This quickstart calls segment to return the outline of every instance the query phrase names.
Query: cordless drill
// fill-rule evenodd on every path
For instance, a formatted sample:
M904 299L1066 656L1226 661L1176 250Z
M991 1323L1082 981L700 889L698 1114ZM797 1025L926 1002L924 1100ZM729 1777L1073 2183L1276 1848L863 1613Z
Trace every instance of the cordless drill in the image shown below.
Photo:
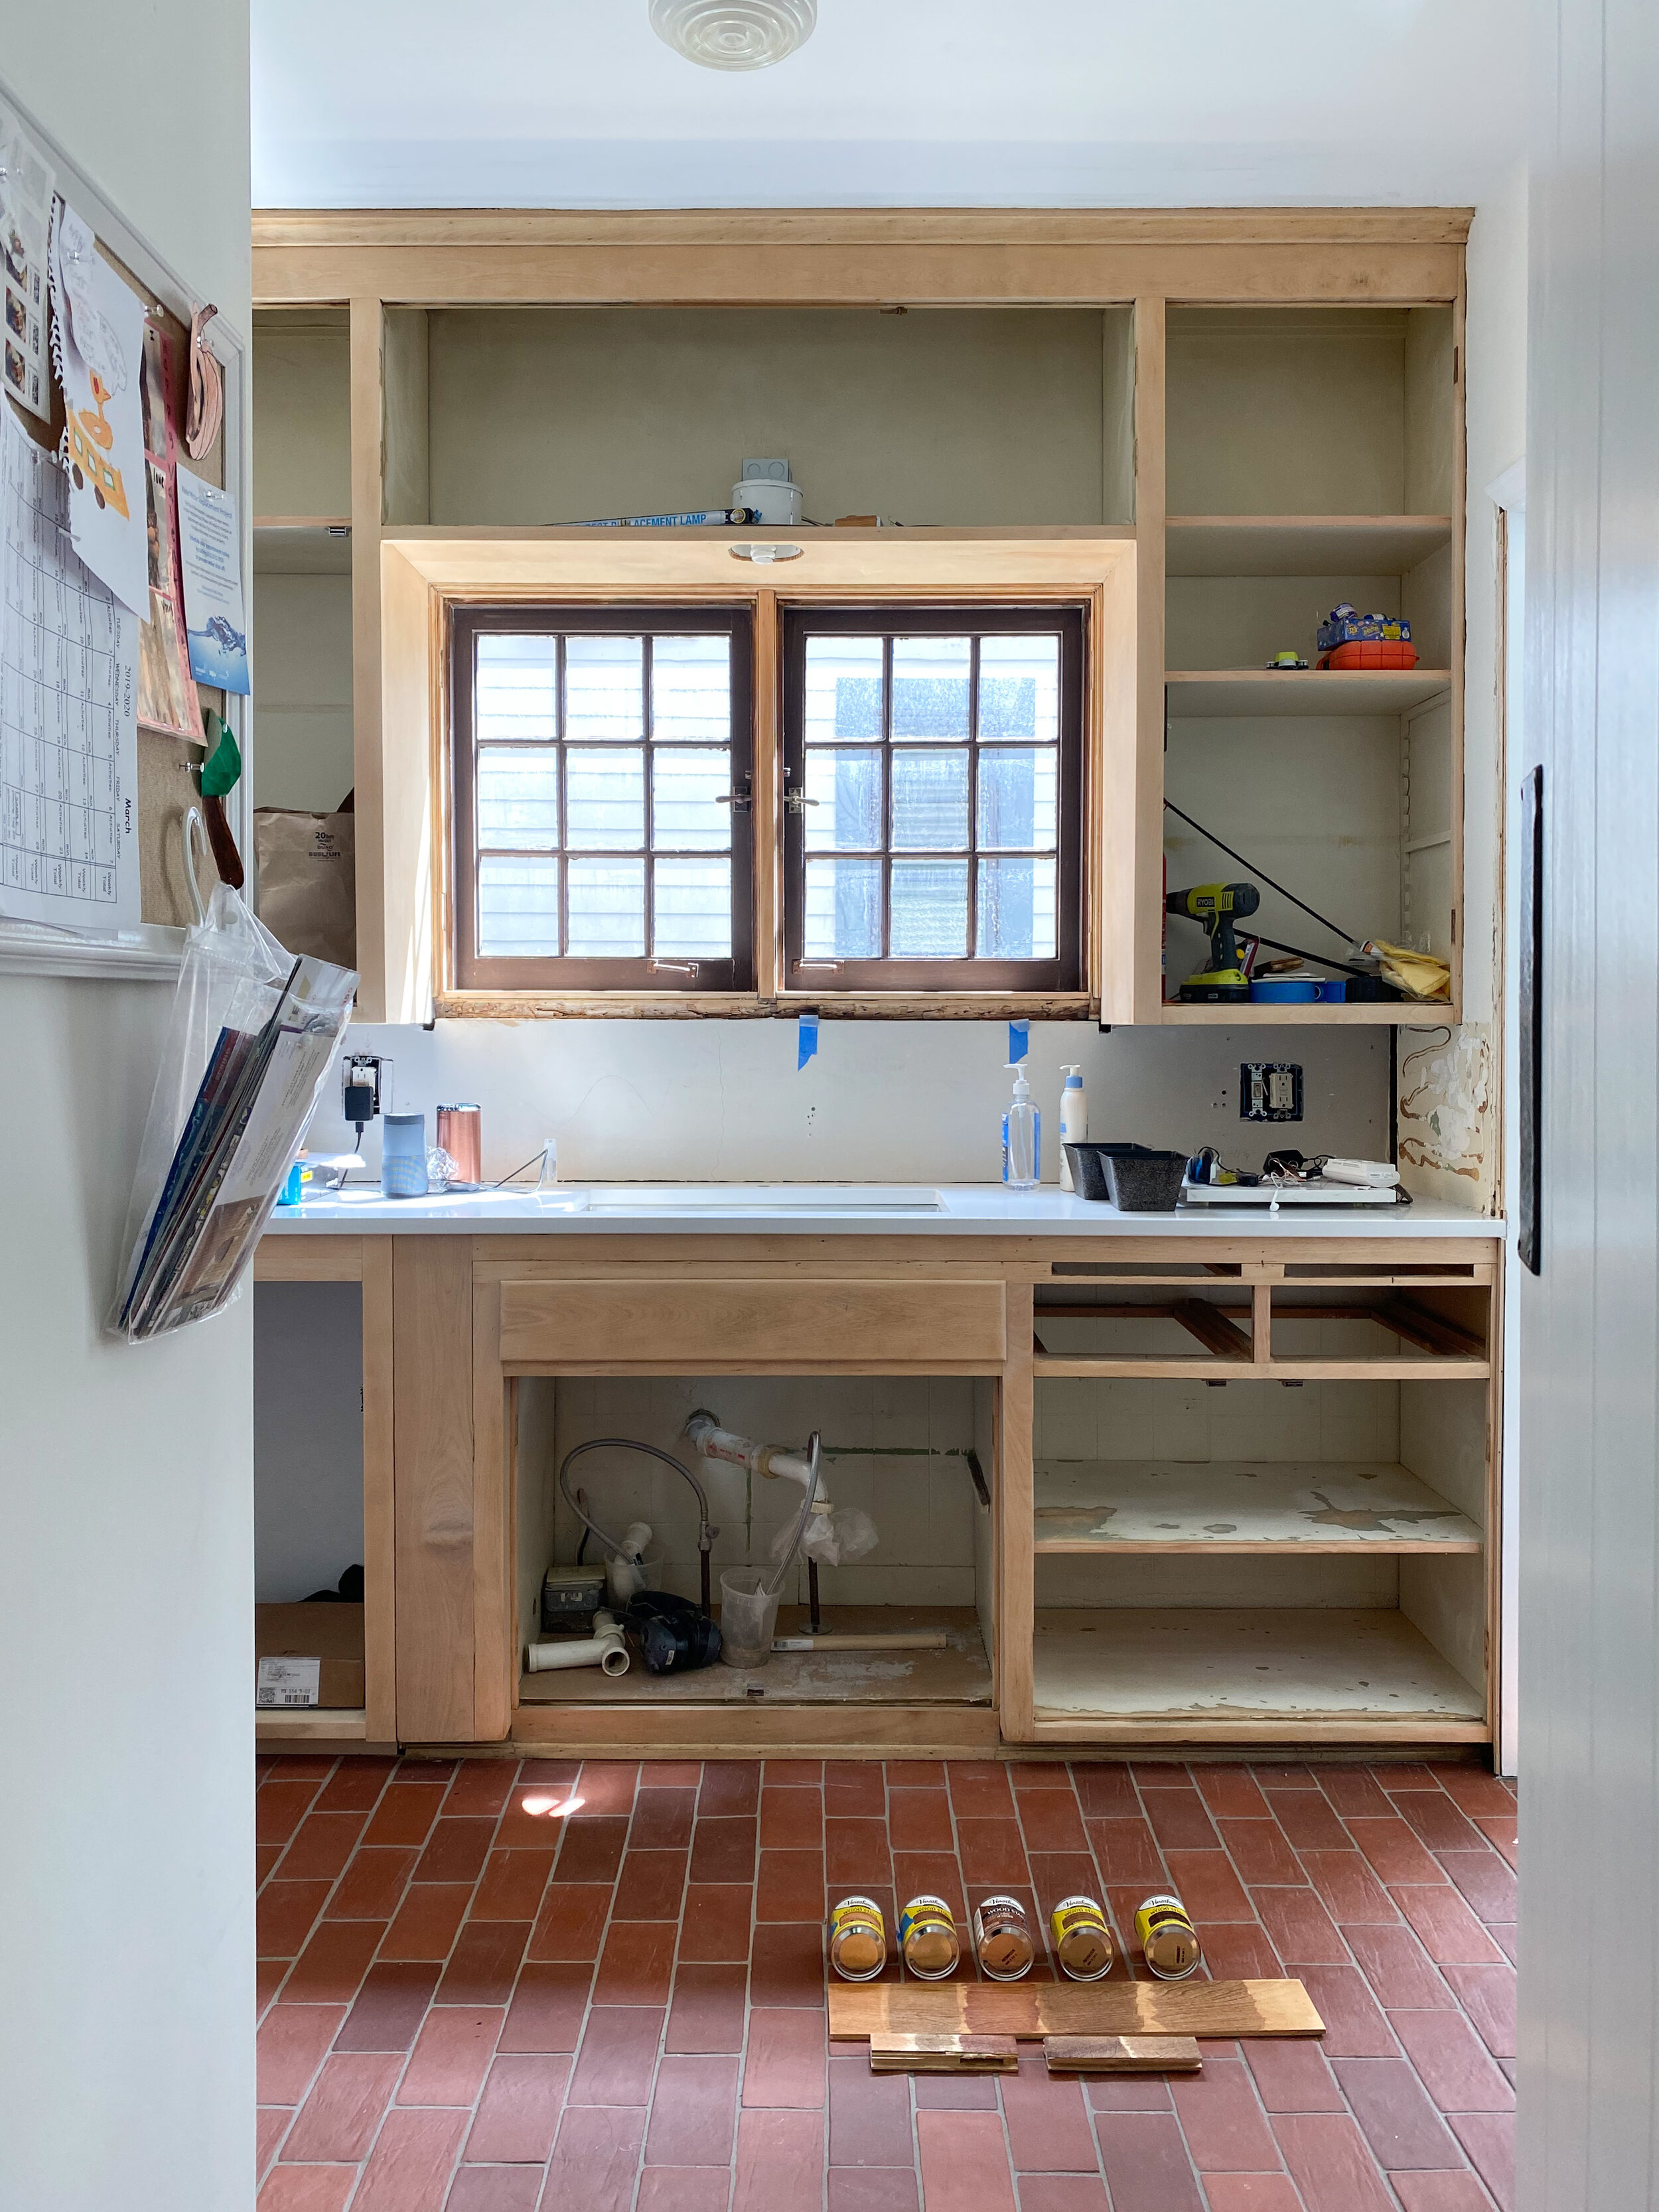
M1182 1001L1209 1003L1249 1001L1249 979L1240 966L1232 919L1255 914L1260 903L1259 888L1249 883L1203 884L1167 895L1167 912L1201 921L1210 935L1208 965L1191 975L1181 987L1179 995Z

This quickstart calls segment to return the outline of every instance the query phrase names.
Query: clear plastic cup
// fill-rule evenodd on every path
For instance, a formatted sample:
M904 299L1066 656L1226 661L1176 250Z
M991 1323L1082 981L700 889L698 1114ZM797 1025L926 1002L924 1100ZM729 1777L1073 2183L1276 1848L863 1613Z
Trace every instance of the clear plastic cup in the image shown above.
M722 1572L720 1582L721 1661L736 1668L750 1668L767 1664L771 1656L778 1604L777 1595L765 1591L766 1574L763 1570L748 1567Z

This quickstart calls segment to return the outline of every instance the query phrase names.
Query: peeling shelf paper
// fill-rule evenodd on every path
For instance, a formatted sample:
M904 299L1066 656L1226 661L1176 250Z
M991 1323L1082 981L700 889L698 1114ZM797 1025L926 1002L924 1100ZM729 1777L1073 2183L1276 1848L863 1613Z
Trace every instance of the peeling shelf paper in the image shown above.
M9 395L43 421L50 421L52 408L51 365L48 347L48 246L54 172L15 114L0 100L0 293L3 294L3 388Z
M245 696L251 690L240 566L240 550L236 502L233 496L179 465L176 476L178 515L191 673L197 682Z
M70 519L75 550L83 562L142 621L149 612L141 386L144 312L142 303L100 253L91 228L61 199L52 242L52 301L55 349L67 414L63 451L70 485Z

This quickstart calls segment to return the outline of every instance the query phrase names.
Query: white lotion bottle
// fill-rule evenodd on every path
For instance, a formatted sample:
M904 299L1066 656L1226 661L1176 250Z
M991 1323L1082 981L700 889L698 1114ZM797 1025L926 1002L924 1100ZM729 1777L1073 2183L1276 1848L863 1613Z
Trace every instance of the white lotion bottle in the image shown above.
M1022 1063L1010 1063L1007 1069L1015 1078L1012 1103L1004 1114L1002 1127L1003 1182L1011 1189L1027 1189L1036 1186L1040 1175L1040 1115L1033 1102Z
M1060 1186L1064 1190L1073 1191L1075 1188L1069 1158L1063 1149L1066 1145L1085 1142L1087 1131L1087 1108L1079 1064L1061 1064L1065 1079L1060 1101L1059 1133L1061 1147L1059 1171Z

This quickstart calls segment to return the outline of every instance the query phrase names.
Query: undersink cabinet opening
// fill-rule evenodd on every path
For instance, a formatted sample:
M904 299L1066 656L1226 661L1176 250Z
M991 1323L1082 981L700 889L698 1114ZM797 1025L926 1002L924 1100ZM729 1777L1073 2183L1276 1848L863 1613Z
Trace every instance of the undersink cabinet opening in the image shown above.
M682 1731L727 1731L740 1711L758 1728L808 1738L837 1710L857 1735L894 1743L995 1743L993 1515L995 1382L976 1376L520 1376L513 1385L516 1428L514 1589L520 1665L513 1735L518 1741L580 1741L594 1724L625 1732L678 1711ZM596 1667L528 1672L523 1647L541 1635L540 1595L546 1568L577 1563L586 1531L558 1490L559 1468L574 1448L602 1439L629 1439L672 1455L702 1483L716 1534L710 1556L711 1599L718 1617L722 1571L744 1565L771 1567L801 1515L803 1486L695 1453L684 1431L696 1410L713 1412L723 1429L798 1453L819 1431L822 1492L836 1510L866 1515L877 1531L874 1547L855 1559L818 1566L819 1633L832 1638L910 1638L908 1646L775 1651L765 1665L739 1668L720 1661L701 1668L653 1676L635 1645L628 1673L609 1677ZM568 1478L592 1519L618 1539L635 1522L648 1523L660 1559L649 1585L696 1601L702 1595L697 1504L690 1486L662 1462L612 1443L577 1458ZM812 1638L811 1575L802 1553L781 1585L777 1635ZM588 1535L586 1564L602 1564L603 1546Z

